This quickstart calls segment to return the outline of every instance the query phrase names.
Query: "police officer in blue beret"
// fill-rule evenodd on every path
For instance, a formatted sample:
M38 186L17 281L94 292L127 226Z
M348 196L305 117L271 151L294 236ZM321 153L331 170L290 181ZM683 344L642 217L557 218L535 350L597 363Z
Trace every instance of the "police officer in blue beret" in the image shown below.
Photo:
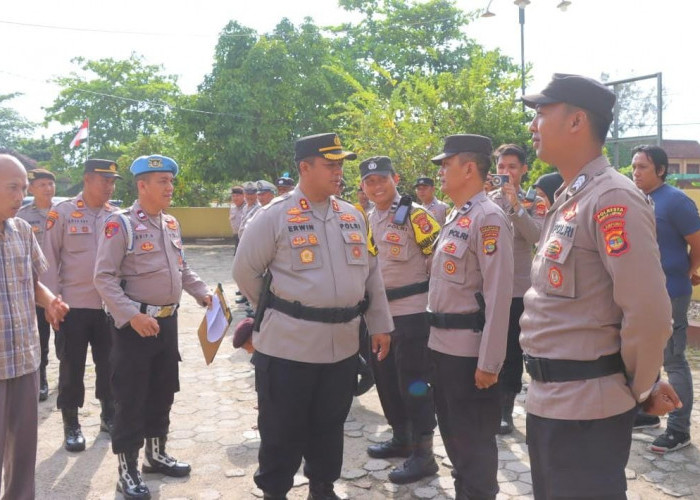
M151 499L150 493L138 470L139 449L146 443L143 471L178 477L190 475L190 465L178 461L167 453L165 447L174 395L179 390L178 367L179 363L177 313L183 288L203 306L211 304L211 294L207 286L188 265L184 257L180 228L177 219L163 212L171 203L174 181L179 166L170 158L158 155L137 157L130 169L136 180L139 199L129 208L119 212L107 220L99 242L94 282L110 316L110 327L113 340L111 381L116 410L112 435L112 451L118 455L119 473L117 488L127 498Z

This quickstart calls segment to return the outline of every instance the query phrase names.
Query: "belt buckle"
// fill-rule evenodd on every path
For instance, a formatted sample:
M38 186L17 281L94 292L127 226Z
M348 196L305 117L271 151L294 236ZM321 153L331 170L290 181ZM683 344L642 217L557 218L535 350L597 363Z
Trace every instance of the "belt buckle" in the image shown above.
M147 305L146 308L146 314L151 317L156 318L157 318L160 310L160 306Z
M167 305L169 306L161 306L157 316L159 318L164 318L169 317L173 315L175 306L171 305Z

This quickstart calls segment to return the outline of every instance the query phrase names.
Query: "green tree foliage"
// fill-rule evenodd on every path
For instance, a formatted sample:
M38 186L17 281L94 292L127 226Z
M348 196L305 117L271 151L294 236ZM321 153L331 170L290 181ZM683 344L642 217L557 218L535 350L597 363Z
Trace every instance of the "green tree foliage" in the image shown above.
M121 151L121 146L134 142L139 136L168 131L169 106L174 104L180 93L175 76L163 74L162 66L147 65L140 56L133 54L126 60L105 59L89 60L79 57L72 60L80 68L68 75L54 80L62 89L52 105L46 109L46 122L56 121L65 125L74 125L75 129L56 135L64 152L68 152L68 145L85 117L90 120L90 156L116 157ZM83 150L71 151L74 164L83 160Z
M2 104L20 95L19 93L8 94L0 95L0 147L5 147L12 148L16 147L21 138L26 137L31 134L36 125L23 117L13 109Z
M428 160L442 150L444 136L460 133L477 133L491 137L495 146L505 142L525 143L528 136L521 108L514 102L519 86L517 69L505 63L499 53L472 50L469 67L456 73L445 72L433 77L416 74L394 85L388 98L375 88L363 86L346 73L345 78L354 85L355 91L344 105L340 116L343 122L341 132L361 158L378 155L389 155L403 179L401 188L405 192L412 191L412 182L420 175L434 176L437 168ZM356 182L353 170L345 175L352 182Z
M252 179L265 177L273 178L292 167L293 143L298 136L333 128L334 123L329 117L335 108L335 104L349 88L343 88L344 82L329 67L344 66L331 49L331 43L309 19L297 27L284 18L270 35L257 37L253 31L235 22L229 23L221 34L216 50L213 71L205 79L197 95L185 98L183 107L197 108L207 113L177 112L176 128L180 141L188 144L187 153L189 160L201 166L203 180L215 181L237 177Z

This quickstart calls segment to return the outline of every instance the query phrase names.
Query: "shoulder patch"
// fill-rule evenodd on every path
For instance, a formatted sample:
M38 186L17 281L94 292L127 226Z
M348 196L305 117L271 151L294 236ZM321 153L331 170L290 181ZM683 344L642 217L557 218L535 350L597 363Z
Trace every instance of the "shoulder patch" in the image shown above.
M410 215L410 219L416 243L419 247L424 255L428 255L432 254L433 246L439 235L440 230L440 226L436 219L426 210L421 207L415 206Z
M604 208L600 210L594 215L594 219L598 224L602 224L609 219L614 218L624 218L627 210L627 207L623 205L612 205Z
M55 224L58 218L58 213L54 210L50 210L47 215L46 225L45 226L46 230L50 230Z

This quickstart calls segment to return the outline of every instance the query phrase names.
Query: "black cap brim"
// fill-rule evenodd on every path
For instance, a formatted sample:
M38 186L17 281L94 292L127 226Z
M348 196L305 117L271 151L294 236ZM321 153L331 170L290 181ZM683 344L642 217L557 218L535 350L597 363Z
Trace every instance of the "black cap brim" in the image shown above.
M444 152L432 158L431 161L436 165L440 166L442 162L443 159L451 157L459 153L457 152Z
M544 105L557 103L563 101L541 94L532 94L521 97L521 101L529 108L535 108L539 105Z

